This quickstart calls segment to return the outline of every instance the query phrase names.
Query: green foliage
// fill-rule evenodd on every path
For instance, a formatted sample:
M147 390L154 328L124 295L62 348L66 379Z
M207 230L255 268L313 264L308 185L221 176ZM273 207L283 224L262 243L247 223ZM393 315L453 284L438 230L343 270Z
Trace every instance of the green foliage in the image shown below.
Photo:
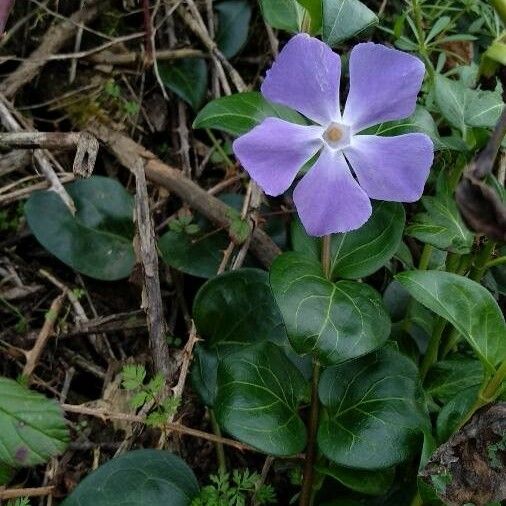
M305 124L306 120L298 113L284 106L271 103L264 99L260 93L256 92L247 92L219 98L210 102L199 112L194 121L193 128L208 128L220 130L235 136L241 135L247 132L260 123L268 117L277 117L292 122L300 124Z
M0 466L8 473L8 468L15 468L31 466L45 463L52 457L58 455L65 450L69 437L68 430L61 410L58 404L10 379L0 377Z
M259 0L259 2L265 21L273 27L291 32L293 33L298 32L302 24L304 9L296 0Z
M112 179L99 176L93 176L88 179L76 181L66 186L67 191L74 201L76 208L76 214L72 215L59 196L54 191L41 191L33 193L25 204L25 214L29 227L42 246L64 263L77 271L94 278L102 280L117 280L129 276L135 262L135 257L132 245L133 233L133 199L120 183Z
M136 409L144 407L146 403L153 403L154 407L150 411L146 419L147 424L153 426L162 426L167 420L167 419L175 414L180 404L180 399L173 397L163 397L165 386L165 379L159 372L146 383L146 368L142 365L124 365L122 372L122 386L134 394L130 400L131 406Z
M27 497L22 497L20 498L12 499L7 502L7 506L30 506L30 499Z
M383 345L390 334L390 320L379 294L370 286L352 281L340 281L333 283L325 279L320 265L297 253L287 253L278 257L271 266L270 281L274 296L282 314L290 341L295 351L301 354L311 353L325 364L336 364L371 352Z
M215 10L218 14L218 28L216 36L216 41L221 52L228 58L235 56L241 49L246 42L248 35L249 25L251 17L251 7L247 0L225 0L215 4Z
M300 372L290 361L280 348L272 343L267 342L248 346L228 355L221 361L218 369L217 396L214 407L217 419L223 429L236 438L268 454L282 456L293 455L303 450L306 443L306 429L298 412L302 402L308 398L308 384Z
M358 35L378 23L378 19L375 13L368 8L364 3L358 0L323 0L323 40L331 46L336 46L348 39Z
M425 213L420 213L415 216L413 222L406 230L407 234L425 243L430 244L440 249L442 249L462 255L470 252L474 241L474 236L468 229L461 216L453 195L449 188L445 178L446 174L442 173L442 177L440 177L436 196L428 196L422 197L421 201L426 211Z
M503 315L497 303L489 292L481 285L465 277L448 272L432 271L413 271L397 274L396 279L402 283L413 297L443 318L449 321L463 336L474 350L489 372L494 370L496 366L506 360L506 326Z
M248 499L254 497L255 503L260 506L270 504L276 504L276 496L274 490L270 485L260 484L260 475L247 469L242 471L235 469L232 473L222 472L209 477L211 484L206 486L201 489L199 496L194 499L191 506L244 506L248 503Z
M181 59L173 63L168 64L163 62L158 64L159 73L162 81L165 86L190 105L193 109L197 110L203 102L207 91L208 75L207 63L203 59L195 58L189 58L185 59Z
M322 415L318 431L318 444L324 455L338 465L367 470L386 469L406 460L419 448L422 437L422 430L428 426L428 422L417 402L419 390L417 369L414 363L399 353L386 347L379 351L359 359L326 369L322 374L319 387L319 398L325 409Z
M487 91L471 89L461 80L456 80L450 79L441 75L437 75L435 81L435 99L441 113L449 123L460 131L465 138L468 127L481 127L492 128L496 123L504 106L502 99L502 91L499 85L495 91Z
M79 506L85 504L92 504L96 506L119 506L127 504L148 504L152 506L190 506L193 499L199 494L199 487L196 479L190 468L178 457L166 451L145 449L132 451L122 455L104 464L85 478L62 504L62 506Z

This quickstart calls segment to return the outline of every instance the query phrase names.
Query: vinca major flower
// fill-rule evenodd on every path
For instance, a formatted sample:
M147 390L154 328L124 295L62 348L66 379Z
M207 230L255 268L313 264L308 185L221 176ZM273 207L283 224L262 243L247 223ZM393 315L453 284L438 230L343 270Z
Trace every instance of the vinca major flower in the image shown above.
M305 34L300 34L292 38L283 49L267 74L261 89L263 96L272 102L290 107L310 120L312 124L300 125L277 118L268 118L233 143L234 152L246 171L268 195L278 196L290 187L302 167L315 157L315 162L294 189L294 202L303 225L310 235L318 236L357 229L369 219L372 211L370 199L413 203L421 197L434 156L433 143L426 134L411 133L390 137L363 134L364 130L384 122L406 118L414 112L425 70L422 61L409 54L374 43L360 43L352 49L349 61L350 87L344 110L340 108L340 87L341 65L339 56L322 42Z

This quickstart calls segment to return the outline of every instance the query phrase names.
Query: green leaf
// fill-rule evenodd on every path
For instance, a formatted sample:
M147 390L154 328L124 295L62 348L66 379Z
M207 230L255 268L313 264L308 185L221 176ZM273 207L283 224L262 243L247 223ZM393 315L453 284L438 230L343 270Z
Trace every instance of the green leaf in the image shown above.
M429 136L437 148L441 147L440 139L437 126L431 114L424 107L417 105L414 113L406 119L382 123L376 126L369 128L361 133L366 134L388 136L395 136L408 133L423 133Z
M193 316L199 335L205 339L207 345L213 345L223 343L249 344L261 338L274 340L278 342L286 338L286 334L281 316L272 295L268 281L268 276L266 272L258 269L244 268L217 276L205 283L198 292L194 300L193 311Z
M185 231L178 231L170 230L160 237L158 245L161 256L165 263L180 271L197 277L210 278L215 275L220 265L223 258L223 252L227 247L230 241L227 234L221 231L213 231L209 227L199 230L199 234L190 234Z
M480 388L479 384L461 391L456 395L447 403L443 407L439 413L436 422L436 430L438 439L440 443L446 442L451 435L457 430L464 417L469 411L474 404L478 396Z
M260 5L263 16L266 22L273 27L294 33L298 32L302 21L304 10L300 4L295 0L260 0Z
M193 109L197 110L204 101L207 89L208 75L207 63L204 59L194 58L185 58L172 63L158 63L158 68L161 80L165 86L190 105Z
M281 345L290 356L294 355L289 345L283 322L269 285L267 272L256 269L244 268L215 277L203 285L194 299L193 316L198 333L205 341L205 347L198 351L192 370L193 385L206 405L213 406L216 393L216 377L219 360L247 344L269 340Z
M453 80L438 74L435 79L435 97L436 103L443 115L451 125L459 129L464 133L467 126L474 127L483 127L490 128L494 127L501 113L504 106L501 95L501 91L499 87L494 91L486 91L470 89L461 81Z
M408 459L418 447L422 439L422 428L428 424L416 401L419 386L417 368L408 358L389 348L384 348L376 353L326 369L322 374L319 387L319 395L325 410L322 414L317 438L320 449L327 458L339 465L355 468L372 470L388 468Z
M138 365L128 364L123 367L122 374L122 387L128 390L132 390L138 388L143 385L146 375L146 368L142 365Z
M308 384L300 372L290 361L278 346L266 342L249 346L227 356L221 361L218 371L218 393L215 405L215 410L218 421L223 429L237 439L269 454L279 456L292 455L302 451L306 443L306 431L305 426L298 413L301 402L308 399Z
M320 261L321 251L321 241L310 236L306 232L299 218L297 217L291 222L291 237L292 247L295 252L299 253L316 262Z
M426 38L425 39L425 44L427 44L433 39L447 28L450 24L452 20L449 16L441 16L435 21Z
M251 7L247 0L225 0L215 4L215 10L218 14L218 28L215 40L220 50L227 58L231 58L237 54L247 41L248 35L249 25L251 17Z
M435 197L427 196L422 198L422 203L426 210L426 213L419 213L414 218L414 223L408 226L406 230L407 235L414 237L439 249L442 249L463 255L470 252L474 241L474 235L467 228L461 216L455 200L448 186L446 178L446 173L441 173L439 188Z
M461 391L471 387L474 387L482 384L484 377L484 370L482 364L477 360L461 356L446 360L437 363L430 369L424 382L424 388L433 398L439 401L443 404L447 403Z
M63 502L61 506L80 506L84 505L103 506L130 506L138 505L163 506L189 506L193 498L199 494L199 487L196 479L191 469L178 457L166 451L147 449L129 452L111 460L97 469L82 481L67 499Z
M506 360L506 327L503 314L490 292L481 285L465 277L451 273L439 271L411 271L401 273L396 276L397 280L402 283L414 298L434 312L451 323L465 338L477 354L480 359L489 370L493 370L495 366Z
M367 495L377 496L386 494L392 485L395 475L395 468L390 468L383 470L371 471L355 469L336 465L332 463L321 465L316 465L317 471L336 480L346 487L354 491Z
M324 278L320 265L299 254L290 252L277 257L271 268L270 280L273 293L284 320L290 342L297 353L302 354L310 353L316 355L322 363L329 364L338 363L371 352L384 344L390 333L390 319L379 294L370 286L352 281L340 281L333 283Z
M375 272L387 263L396 253L400 245L405 222L405 212L402 204L389 202L375 202L373 206L373 214L367 223L357 230L347 233L333 234L331 246L331 266L332 278L342 278L355 279L367 276Z
M246 92L219 98L208 103L198 114L193 123L193 128L208 128L221 130L234 136L238 136L247 132L259 124L265 119L269 117L277 117L293 123L306 124L306 120L298 113L284 106L271 103L264 99L259 92Z
M73 199L77 209L75 217L73 216L58 195L52 191L42 191L33 193L25 204L24 210L29 227L42 246L64 263L79 272L91 277L102 280L115 280L128 277L136 260L132 246L133 232L133 200L130 194L116 181L107 177L93 176L88 179L76 181L66 186L67 191Z
M321 30L322 26L323 14L322 10L323 8L322 4L322 0L297 0L297 2L305 8L308 12L311 20L310 27L310 34L317 34Z
M9 466L1 462L0 463L0 486L3 486L8 485L12 478L14 474L14 469Z
M12 468L32 466L45 463L51 458L63 452L67 446L69 435L62 412L58 404L10 379L0 377L0 463Z
M323 41L333 47L359 34L379 22L375 13L358 0L323 0Z

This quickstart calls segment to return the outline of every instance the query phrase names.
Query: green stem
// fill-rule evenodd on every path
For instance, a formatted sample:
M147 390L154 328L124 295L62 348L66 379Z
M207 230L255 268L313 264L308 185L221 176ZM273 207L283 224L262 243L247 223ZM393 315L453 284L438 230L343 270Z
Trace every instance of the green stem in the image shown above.
M218 140L210 129L205 130L211 141L215 149L219 152L222 157L230 167L234 166L234 163L226 153L223 148L220 141Z
M311 400L310 415L308 431L308 442L306 452L304 469L303 474L303 484L300 496L299 506L311 506L313 499L314 466L316 458L316 438L318 426L319 411L318 388L320 372L321 367L316 358L313 361L313 371L311 385Z
M219 471L226 472L227 469L224 448L223 444L219 442L215 442L215 447L217 456L218 464ZM214 434L221 437L221 430L217 422L214 411L215 410L209 409L210 420L212 429Z
M316 457L316 440L319 417L319 407L318 388L321 369L321 366L316 357L313 357L313 369L311 383L311 398L310 413L308 431L308 438L303 475L303 482L299 502L299 506L311 506L314 498L314 468ZM321 260L324 273L328 280L331 276L331 234L323 237L322 241Z
M502 256L497 258L496 258L487 262L485 266L485 267L487 270L493 267L498 266L504 264L506 264L506 256Z
M445 319L438 317L435 322L433 330L428 346L427 350L420 367L420 378L423 380L431 367L438 359L438 353L442 335L447 323Z
M495 246L495 242L488 240L484 245L482 249L477 253L475 259L474 266L470 273L469 278L477 282L480 282L487 270L487 266L494 251Z
M432 254L433 250L433 246L429 245L430 244L425 244L420 258L418 269L421 270L427 270Z
M500 394L503 384L506 378L506 361L504 361L489 381L487 381L480 391L475 402L471 408L461 421L459 428L466 424L478 409L494 401L496 397Z

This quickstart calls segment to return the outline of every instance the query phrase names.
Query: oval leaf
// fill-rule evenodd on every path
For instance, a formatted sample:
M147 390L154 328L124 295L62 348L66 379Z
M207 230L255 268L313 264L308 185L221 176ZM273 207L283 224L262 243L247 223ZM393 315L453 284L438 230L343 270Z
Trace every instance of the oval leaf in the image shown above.
M490 292L481 285L465 277L451 273L439 271L410 271L401 273L396 276L397 280L404 285L411 295L422 304L443 318L449 321L463 335L487 368L491 370L506 359L506 326L502 312Z
M251 7L247 0L224 0L215 5L215 9L218 14L218 30L216 36L216 41L221 52L228 58L235 56L246 42L248 35L249 25L251 17Z
M389 202L380 202L373 205L373 214L366 224L357 230L348 233L336 234L332 236L331 252L332 256L331 264L332 279L341 278L355 279L367 276L375 272L387 263L396 253L401 243L405 222L405 212L402 204Z
M271 103L264 99L259 92L246 92L219 98L208 103L198 114L193 124L193 128L208 128L221 130L235 136L241 135L247 132L259 124L268 117L277 117L293 123L306 124L306 120L298 113L284 106Z
M104 464L82 481L68 498L63 502L61 506L79 506L84 505L105 506L147 505L154 506L189 506L199 492L198 483L191 469L178 457L166 451L146 449L129 452Z
M270 280L273 293L284 319L289 339L294 349L300 354L313 353L324 363L329 364L337 363L366 354L382 346L388 338L391 326L389 317L379 294L370 286L352 281L330 282L323 276L320 265L296 253L287 253L277 257L271 268Z
M301 24L304 10L301 5L298 4L296 0L260 0L260 5L264 19L267 23L273 27L295 33L299 31Z
M325 408L318 431L318 443L321 450L330 460L340 465L370 470L387 468L406 460L422 441L422 428L426 422L415 400L418 390L418 372L416 366L406 357L391 349L384 349L359 359L326 369L322 375L319 387L319 396Z
M306 427L298 414L300 403L307 398L308 384L300 372L290 361L279 347L270 342L245 347L222 360L218 370L218 393L215 405L215 410L218 421L225 431L241 441L272 455L284 456L299 453L306 445Z
M204 59L194 58L185 58L172 63L158 63L158 68L161 80L165 86L189 104L196 110L200 107L204 100L206 94L208 78L208 73L207 64Z
M63 452L67 446L69 435L62 412L58 404L10 379L0 377L0 463L13 468L17 467L32 466L45 463L51 458Z
M323 0L323 40L329 45L333 47L348 39L357 35L372 26L378 23L378 16L359 0Z
M74 182L65 187L76 205L76 214L73 216L58 195L52 191L42 191L33 193L25 204L25 213L29 227L42 246L64 263L79 272L91 277L102 280L115 280L128 277L135 263L135 257L132 245L133 233L133 198L117 181L104 177L94 176L87 179Z

